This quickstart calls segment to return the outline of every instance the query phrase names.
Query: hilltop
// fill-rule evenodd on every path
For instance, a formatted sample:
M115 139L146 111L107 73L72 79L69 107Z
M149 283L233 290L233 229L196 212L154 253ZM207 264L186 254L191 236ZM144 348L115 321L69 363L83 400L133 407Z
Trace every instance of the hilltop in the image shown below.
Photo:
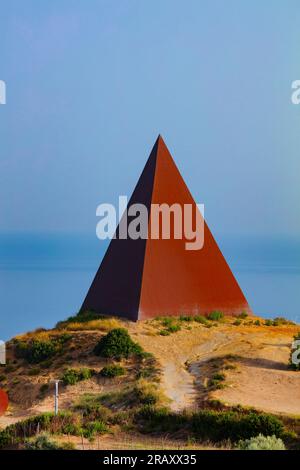
M268 321L243 314L239 318L223 317L216 312L210 320L200 317L159 318L135 323L115 318L99 317L90 312L69 319L50 330L41 329L15 337L7 343L7 365L0 368L1 386L8 391L10 402L9 410L0 420L0 427L5 427L53 410L53 379L60 379L59 408L65 412L81 416L80 429L73 432L62 431L75 446L87 447L94 436L103 436L96 442L99 448L150 446L173 448L177 446L212 446L213 436L206 436L194 442L189 431L190 424L176 425L174 432L167 432L154 424L153 409L164 409L176 421L186 413L193 416L201 410L214 410L213 413L225 413L230 410L242 417L254 408L256 413L268 413L281 419L285 423L293 422L292 428L297 430L300 405L300 374L289 369L290 344L300 327L283 319ZM126 332L131 345L126 357L115 353L109 358L95 348L107 333L121 329ZM90 422L98 423L92 431Z

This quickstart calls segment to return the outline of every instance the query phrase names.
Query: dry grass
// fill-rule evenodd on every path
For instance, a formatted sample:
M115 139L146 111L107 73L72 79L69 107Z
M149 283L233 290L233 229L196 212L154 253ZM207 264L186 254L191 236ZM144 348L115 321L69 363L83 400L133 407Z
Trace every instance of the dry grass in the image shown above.
M137 382L135 387L139 395L143 398L147 399L147 397L154 403L157 405L166 405L170 403L170 399L166 397L166 396L158 384L151 382L148 381L144 379L139 379Z
M114 318L106 318L108 319L103 319L93 320L86 322L76 322L66 323L63 325L63 329L70 331L82 331L95 330L108 331L112 329L121 327L122 325L120 321L118 319Z
M125 434L121 433L117 435L108 435L97 437L93 442L74 436L60 436L55 439L59 442L66 443L70 443L74 445L76 449L81 450L212 450L216 449L221 450L230 449L230 445L225 443L222 447L217 447L212 443L199 443L192 440L174 439L167 437L144 436L140 434L134 433Z

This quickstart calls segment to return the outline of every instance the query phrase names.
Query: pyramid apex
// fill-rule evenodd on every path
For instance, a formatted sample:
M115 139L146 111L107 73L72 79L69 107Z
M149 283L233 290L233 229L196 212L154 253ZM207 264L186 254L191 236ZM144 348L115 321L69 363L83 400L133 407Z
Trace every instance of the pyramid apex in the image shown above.
M158 148L160 147L162 149L167 149L168 151L168 148L161 134L159 134L156 141Z

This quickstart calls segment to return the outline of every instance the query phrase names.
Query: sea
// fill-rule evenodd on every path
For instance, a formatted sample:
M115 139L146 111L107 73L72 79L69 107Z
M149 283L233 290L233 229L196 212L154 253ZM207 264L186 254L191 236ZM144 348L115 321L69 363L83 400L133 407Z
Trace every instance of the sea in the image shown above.
M15 335L41 327L53 327L57 322L77 313L108 245L107 241L99 241L94 234L12 234L0 234L0 340L5 341ZM217 236L217 241L241 287L254 313L265 318L272 318L281 316L300 323L300 239L289 237L277 237L231 236Z

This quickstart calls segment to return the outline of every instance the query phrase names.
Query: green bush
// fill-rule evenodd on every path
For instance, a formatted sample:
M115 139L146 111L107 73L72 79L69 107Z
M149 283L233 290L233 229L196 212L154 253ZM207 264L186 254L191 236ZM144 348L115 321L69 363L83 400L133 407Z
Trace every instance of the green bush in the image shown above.
M295 323L294 322L287 319L283 317L276 317L275 319L274 317L274 322L278 324L279 325L295 325Z
M29 363L39 363L47 360L55 355L62 350L63 346L67 341L71 339L71 336L67 334L64 334L59 336L53 337L49 339L38 339L33 338L28 341L16 341L16 347L15 351L18 358L23 358Z
M172 333L177 332L181 330L181 326L178 324L172 324L174 325L170 325L168 328L168 332L169 331Z
M0 431L0 448L4 448L17 443L21 442L25 439L36 435L38 431L43 432L43 431L51 433L63 433L67 434L68 430L77 431L80 435L80 417L77 416L69 412L59 412L57 416L52 413L44 413L13 424Z
M253 323L257 326L260 326L261 324L260 320L257 320Z
M159 331L159 335L164 336L168 336L172 333L168 330L166 329L161 330Z
M240 322L242 321L238 319L234 321L233 324L235 326L240 326L242 322Z
M241 450L285 450L285 446L282 439L278 438L274 435L270 436L266 436L259 434L258 436L250 438L251 439L241 440L238 444L238 448Z
M85 394L80 397L78 401L73 408L77 411L80 411L83 417L88 419L91 421L101 421L106 422L109 420L111 413L109 409L105 407L101 404L101 395L95 394Z
M62 380L64 385L74 385L80 381L86 380L91 378L94 374L94 370L87 368L82 368L78 369L68 368L64 373L61 379Z
M176 319L175 317L162 317L160 320L162 326L167 327L172 326L170 325L174 325L173 324Z
M87 423L83 430L83 436L87 438L91 438L99 434L103 434L108 432L108 428L106 424L104 422L100 421L92 421Z
M177 332L181 330L181 325L180 325L176 323L171 323L158 333L163 336L168 336L169 334Z
M268 435L274 435L281 438L284 433L284 427L281 421L277 418L271 415L262 413L258 414L251 412L247 414L231 411L202 410L191 414L170 412L167 408L159 408L147 405L143 407L136 416L137 420L142 420L142 429L147 432L175 432L184 429L192 432L195 437L200 440L210 440L213 442L218 442L229 439L234 443L242 439L248 439L259 434Z
M248 314L244 311L242 312L238 315L238 318L242 319L246 319L248 316Z
M195 317L194 315L194 321L199 323L205 325L207 324L207 320L204 316L200 315L196 315Z
M118 365L108 365L110 366L106 366L101 369L100 373L103 377L112 378L119 376L121 376L125 374L125 369L122 367Z
M265 326L278 326L279 324L279 322L275 320L270 319L266 319L268 320L265 320Z
M228 439L235 441L252 437L261 433L265 435L275 435L279 437L283 434L284 428L282 422L277 418L271 415L251 413L247 414L241 414L229 411L225 412L211 411L204 410L194 414L192 422L192 426L195 433L198 437L207 438L216 441Z
M93 311L87 310L89 311L81 311L76 315L68 317L66 320L58 322L56 325L56 329L57 328L63 327L64 324L69 323L75 323L73 322L79 323L83 323L106 318L108 317L106 317L97 313Z
M61 446L51 439L49 437L47 434L41 434L31 440L25 440L24 446L25 450L63 450L63 447Z
M224 316L224 314L220 311L214 311L210 313L207 317L209 320L214 321L220 321Z
M141 356L143 354L143 350L140 345L132 340L126 329L122 328L117 328L110 331L107 335L103 336L97 344L94 349L94 353L99 356L119 359L123 358L127 358L133 355Z
M192 315L181 315L179 319L181 320L179 321L186 322L190 322L194 320L192 319L194 319Z
M222 381L224 381L226 377L225 378L225 374L221 373L216 373L211 377L215 380Z

